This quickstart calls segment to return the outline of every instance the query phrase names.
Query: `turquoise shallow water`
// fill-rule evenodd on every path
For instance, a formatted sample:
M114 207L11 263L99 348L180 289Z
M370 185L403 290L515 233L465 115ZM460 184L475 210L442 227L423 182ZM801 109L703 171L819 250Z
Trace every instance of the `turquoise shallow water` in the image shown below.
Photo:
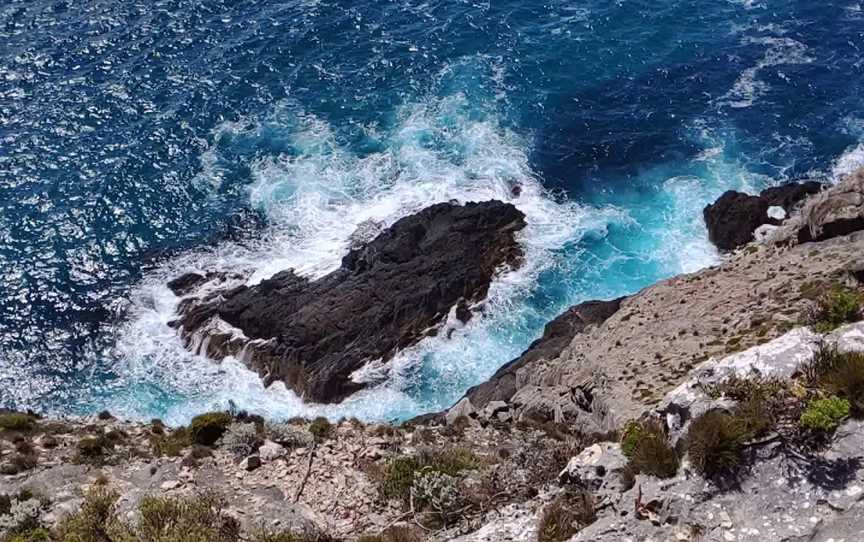
M709 265L717 259L701 224L701 208L726 189L750 190L813 175L833 177L864 163L864 61L864 13L858 2L556 2L233 2L84 0L80 2L6 2L0 11L0 405L61 413L108 409L135 418L160 417L177 424L204 409L234 405L275 416L319 413L391 420L443 407L519 353L541 333L543 324L576 301L628 294L661 278ZM390 222L437 201L493 199L510 199L527 214L525 268L496 280L483 318L402 353L390 365L373 364L359 376L380 383L339 406L305 405L279 386L267 390L237 363L215 364L186 354L167 325L176 300L164 286L165 279L192 269L249 268L255 281L288 266L315 277L337 266L355 226L368 218ZM514 183L524 188L520 198L510 196Z

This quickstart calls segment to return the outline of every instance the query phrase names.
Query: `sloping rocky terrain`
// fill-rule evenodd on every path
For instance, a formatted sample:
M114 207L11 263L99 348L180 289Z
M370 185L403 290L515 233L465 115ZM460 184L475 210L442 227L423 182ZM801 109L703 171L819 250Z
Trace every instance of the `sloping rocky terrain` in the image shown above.
M864 173L858 173L789 207L791 217L765 224L740 221L753 240L731 254L717 267L663 281L621 300L588 302L572 308L548 325L544 336L446 412L423 416L400 426L368 425L358 421L294 420L277 423L243 413L208 413L184 428L126 422L103 415L92 419L48 420L26 413L0 413L0 541L274 541L353 540L393 542L429 540L490 541L852 541L864 539L864 254ZM511 234L521 221L516 215L490 224L497 256L484 257L483 281L514 253ZM460 292L431 312L434 317L475 294ZM228 280L214 277L187 277L173 286L195 290L194 282ZM345 273L353 273L357 259L349 257ZM260 293L246 288L237 300Z

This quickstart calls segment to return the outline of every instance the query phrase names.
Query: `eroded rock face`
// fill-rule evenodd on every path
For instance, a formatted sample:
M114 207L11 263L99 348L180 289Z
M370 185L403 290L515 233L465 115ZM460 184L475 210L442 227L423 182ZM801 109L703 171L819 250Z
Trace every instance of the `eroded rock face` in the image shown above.
M468 390L465 395L476 408L482 408L494 401L510 401L523 385L518 376L518 370L540 359L549 359L557 357L576 335L583 332L588 326L600 324L616 312L624 298L605 301L589 301L573 306L546 325L543 336L532 343L522 355L501 367L489 380Z
M839 184L809 200L801 212L801 227L798 233L798 242L822 241L864 229L864 171L859 171L847 177Z
M802 183L795 183L769 188L763 191L757 196L750 195L734 191L728 191L723 194L712 204L705 207L703 215L709 234L709 239L721 250L727 251L736 249L752 241L754 232L764 224L778 225L779 220L769 215L770 207L781 207L788 215L806 196L820 192L822 184L810 181Z
M437 204L396 222L372 241L347 253L339 269L313 282L287 269L254 286L242 286L214 291L200 299L184 300L179 307L181 334L191 348L218 360L232 354L259 372L268 384L280 380L310 401L336 402L364 386L351 380L350 375L370 360L385 359L430 333L459 304L464 319L469 305L485 298L493 276L502 265L517 266L522 255L514 234L525 226L524 215L512 205L496 201L459 205L448 203Z

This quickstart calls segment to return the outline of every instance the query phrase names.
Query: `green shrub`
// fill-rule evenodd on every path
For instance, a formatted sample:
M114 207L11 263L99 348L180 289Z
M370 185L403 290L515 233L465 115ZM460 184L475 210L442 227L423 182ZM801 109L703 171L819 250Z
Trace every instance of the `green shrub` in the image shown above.
M330 437L334 429L333 425L324 417L316 417L311 423L309 427L309 432L312 434L316 441L322 441Z
M862 315L862 296L859 292L843 287L836 287L818 298L811 320L815 331L822 333L830 332L844 324L860 320Z
M632 456L640 439L642 432L641 426L638 422L630 421L624 428L620 444L622 453L628 458Z
M76 454L74 460L77 463L83 463L99 465L105 461L107 454L114 448L114 442L103 435L92 437L85 437L79 440L76 446Z
M149 440L154 453L158 456L179 457L184 449L192 444L191 438L189 432L186 428L179 428L169 433L162 432L150 434Z
M410 499L411 489L417 476L423 473L435 472L455 477L465 470L475 468L478 463L473 453L463 449L451 449L435 451L423 451L415 455L396 457L387 462L377 477L379 492L385 499L398 499L407 504Z
M850 403L846 400L833 396L825 399L817 399L809 402L806 408L800 417L800 424L807 429L818 431L832 431L837 428L845 418L849 416L850 408Z
M157 497L145 497L138 506L140 517L135 525L124 529L135 542L172 542L176 541L191 542L236 542L240 535L240 524L224 512L224 502L218 495L211 493L204 493L180 499Z
M59 541L66 542L113 542L114 539L107 534L117 528L117 520L115 514L115 503L119 495L100 486L86 494L80 510L62 519L55 529L54 538Z
M403 526L394 526L387 529L380 534L374 535L369 534L363 535L356 542L422 542L423 538L416 530Z
M622 453L628 458L628 464L633 471L651 475L661 478L669 478L676 475L679 464L679 459L677 453L670 443L663 424L654 418L638 422L631 422L625 428L621 444Z
M189 435L192 442L196 444L211 446L217 442L225 432L232 421L232 416L224 412L210 412L194 417L191 422L189 428Z
M24 432L32 431L36 426L36 417L22 413L6 413L4 414L0 414L0 430Z
M574 493L565 493L557 498L545 508L538 529L538 542L562 542L567 540L577 533L585 526L595 521L595 513L593 499L589 493L583 491Z
M750 378L743 377L733 374L719 383L705 385L705 393L715 399L726 397L735 401L742 402L755 399L769 400L781 393L786 387L783 381L773 378L754 377Z
M4 542L52 542L50 532L46 529L38 526L37 528L31 529L24 532L11 535L9 538L4 539Z
M805 366L804 374L810 385L821 388L830 394L844 398L850 403L850 414L856 418L864 418L864 353L860 352L841 353L834 347L822 345L816 353L810 363Z
M751 438L752 434L748 430L747 423L742 419L722 410L712 410L703 414L692 421L689 429L686 443L688 452L692 463L697 472L708 478L734 473L743 463L744 444Z

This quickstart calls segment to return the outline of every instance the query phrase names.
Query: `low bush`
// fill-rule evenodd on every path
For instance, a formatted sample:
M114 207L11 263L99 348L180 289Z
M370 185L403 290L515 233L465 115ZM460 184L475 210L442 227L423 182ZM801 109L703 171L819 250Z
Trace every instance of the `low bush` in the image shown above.
M106 457L114 447L114 441L103 435L81 438L76 445L76 454L73 462L99 465L105 462Z
M745 444L752 436L745 421L738 417L728 412L720 410L711 410L694 419L689 427L686 443L687 449L692 463L697 472L708 478L713 478L730 474L734 474L743 463L743 453Z
M190 438L193 443L207 446L211 446L219 440L232 422L232 416L224 412L210 412L194 417L191 422L188 429Z
M311 423L309 427L309 431L316 441L323 441L330 437L335 427L324 417L316 417Z
M264 428L264 433L267 438L287 448L297 448L310 446L313 442L314 438L310 432L291 424L285 423L276 423L266 422Z
M179 428L168 433L162 426L153 425L150 433L149 441L154 454L158 456L179 457L184 449L193 444L189 432L186 428ZM160 428L157 433L152 431L152 429Z
M809 403L800 417L800 422L801 426L807 429L817 431L832 431L838 427L842 421L848 417L850 412L850 403L846 400L833 396L828 398L814 400Z
M844 324L862 319L862 305L864 305L864 296L858 292L841 286L837 286L818 298L814 309L810 317L811 323L815 331L822 333L830 332Z
M7 413L3 414L0 414L0 430L23 432L28 432L33 430L36 426L36 418L28 414L20 413Z
M254 423L233 423L228 428L219 441L219 446L230 452L236 457L240 458L247 457L257 452L258 448L264 443Z
M55 539L64 542L113 542L113 539L108 537L108 533L118 528L114 505L119 495L100 486L88 493L85 497L80 509L75 513L63 518L56 527L53 534Z
M387 499L397 499L408 505L410 500L411 491L416 477L420 475L435 472L455 477L465 470L475 468L478 464L476 457L469 451L462 449L450 449L452 450L423 451L415 455L401 456L391 459L377 475L378 488L381 496Z
M676 475L679 464L678 454L669 441L664 425L659 420L649 419L639 422L632 422L625 428L621 443L622 453L627 457L630 468L635 472L647 474L661 478L669 478Z
M848 401L850 406L850 414L856 418L864 418L864 352L839 352L836 347L822 345L808 364L804 368L804 376L810 385L825 390L828 394L835 395Z
M545 508L538 529L538 542L562 542L570 538L595 520L595 510L592 496L583 490L579 492L568 492L560 496Z
M466 499L460 487L459 478L433 470L422 470L414 475L410 491L411 501L416 511L427 511L434 515L433 519L436 524L447 525L456 517L458 513L466 504Z
M415 530L405 526L394 526L387 529L380 534L374 535L362 535L356 542L423 542L422 536Z

